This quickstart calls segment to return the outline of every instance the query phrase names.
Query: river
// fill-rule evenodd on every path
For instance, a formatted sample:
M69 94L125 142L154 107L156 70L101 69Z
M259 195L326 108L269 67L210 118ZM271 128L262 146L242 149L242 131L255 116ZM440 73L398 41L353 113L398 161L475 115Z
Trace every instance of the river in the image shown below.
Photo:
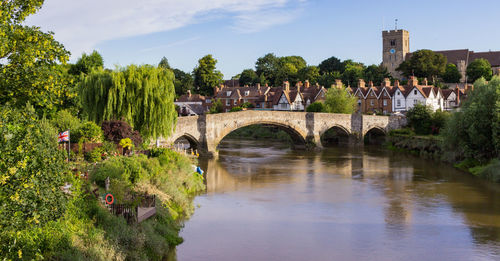
M279 142L238 140L226 139L220 144L219 160L201 160L200 164L206 171L207 192L195 198L196 210L181 232L184 242L177 247L175 260L183 261L196 260L238 261L245 260L494 260L500 260L500 185L486 182L441 163L387 150L380 147L348 148L343 147L329 148L319 152L291 150Z

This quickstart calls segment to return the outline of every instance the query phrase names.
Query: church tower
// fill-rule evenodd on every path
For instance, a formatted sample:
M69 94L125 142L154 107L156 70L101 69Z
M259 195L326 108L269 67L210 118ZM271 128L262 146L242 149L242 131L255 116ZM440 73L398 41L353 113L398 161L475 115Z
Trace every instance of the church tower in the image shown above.
M388 70L391 75L395 78L400 79L401 75L396 69L405 59L410 50L409 45L409 32L405 30L399 29L398 30L382 31L383 43L383 64Z

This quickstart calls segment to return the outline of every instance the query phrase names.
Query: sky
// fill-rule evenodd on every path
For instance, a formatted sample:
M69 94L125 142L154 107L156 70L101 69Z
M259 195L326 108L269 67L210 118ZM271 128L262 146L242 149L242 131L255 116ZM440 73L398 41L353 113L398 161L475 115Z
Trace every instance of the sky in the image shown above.
M395 19L398 19L398 28L408 30L410 34L410 50L428 49L435 50L462 49L468 48L474 51L500 51L500 18L500 1L490 0L421 0L417 1L355 0L175 0L46 0L41 10L27 19L26 24L39 26L45 31L54 31L56 40L60 41L72 53L70 62L75 62L83 52L89 53L96 49L103 57L107 69L132 64L156 64L165 56L172 67L191 72L201 57L211 53L218 61L217 66L226 80L248 68L254 68L256 59L272 52L279 56L300 55L312 66L332 56L345 60L350 59L367 64L380 64L382 60L382 31L395 29Z

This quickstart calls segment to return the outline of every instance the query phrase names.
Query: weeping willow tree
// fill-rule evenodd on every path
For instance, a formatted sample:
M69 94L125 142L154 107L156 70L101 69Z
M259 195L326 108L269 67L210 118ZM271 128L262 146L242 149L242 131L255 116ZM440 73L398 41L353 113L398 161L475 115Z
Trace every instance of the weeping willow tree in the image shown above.
M175 125L177 115L174 104L175 93L173 73L167 69L154 67L149 65L137 66L131 65L125 68L119 68L114 71L101 70L96 70L92 72L81 81L81 98L84 111L88 119L100 124L105 120L122 119L128 122L132 127L140 132L143 137L156 139L161 136L166 137L170 135Z

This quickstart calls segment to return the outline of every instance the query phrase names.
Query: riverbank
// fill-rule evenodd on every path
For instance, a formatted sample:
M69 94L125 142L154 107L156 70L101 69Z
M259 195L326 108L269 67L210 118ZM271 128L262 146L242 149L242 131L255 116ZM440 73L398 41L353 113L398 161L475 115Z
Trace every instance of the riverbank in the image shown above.
M179 234L182 220L192 214L194 210L192 199L197 192L204 190L203 178L192 169L193 162L187 157L169 150L156 150L149 159L146 155L137 155L129 157L119 156L112 157L96 165L79 166L78 176L88 171L88 181L75 176L71 181L71 195L66 196L66 210L62 217L45 225L24 230L2 233L0 241L5 243L2 252L9 259L102 260L161 260L168 255L170 250L183 241ZM114 204L125 204L133 207L138 195L155 195L156 215L140 223L127 221L122 217L113 215L104 205L100 198L104 193L105 181L109 177L109 192L113 194L115 200Z
M387 147L392 150L404 151L420 157L428 158L453 164L453 166L464 171L466 171L474 175L496 183L500 183L500 162L498 159L494 159L487 163L483 163L470 159L456 160L455 152L451 151L447 151L442 147L443 137L433 135L421 136L417 136L406 130L398 130L390 133L388 137Z

